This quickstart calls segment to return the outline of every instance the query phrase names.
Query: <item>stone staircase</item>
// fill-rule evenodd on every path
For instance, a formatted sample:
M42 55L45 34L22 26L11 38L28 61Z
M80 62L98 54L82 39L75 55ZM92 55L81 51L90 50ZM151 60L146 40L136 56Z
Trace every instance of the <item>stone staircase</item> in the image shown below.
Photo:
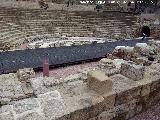
M94 11L75 11L53 10L29 9L11 8L0 8L0 21L5 28L1 27L1 32L2 36L0 38L1 41L6 42L12 43L12 40L15 44L19 43L18 45L22 43L25 39L27 35L28 37L32 36L49 34L54 35L59 34L59 36L65 35L68 36L77 36L86 37L90 36L111 38L122 39L126 38L126 31L127 33L129 28L130 32L136 30L137 25L136 23L137 19L136 15L129 14L116 12L106 12L98 13ZM7 31L9 32L4 32Z

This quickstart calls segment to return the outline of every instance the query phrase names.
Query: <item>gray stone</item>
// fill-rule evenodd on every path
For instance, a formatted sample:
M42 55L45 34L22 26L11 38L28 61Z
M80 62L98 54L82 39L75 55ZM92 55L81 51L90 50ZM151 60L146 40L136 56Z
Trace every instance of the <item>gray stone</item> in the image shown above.
M36 98L31 98L22 100L19 101L14 103L13 106L13 110L14 110L16 114L20 114L27 111L31 110L35 110L35 109L39 108L39 105Z
M120 73L125 76L133 80L137 81L143 79L144 75L144 72L145 68L144 67L140 65L136 65L135 63L129 62L127 63L122 63Z
M60 94L57 90L49 92L42 94L38 95L38 98L40 98L44 100L48 100L57 99L61 99L61 95Z
M44 115L36 112L30 112L28 113L27 113L17 117L17 120L46 120Z
M52 91L50 89L45 87L43 81L43 77L36 77L38 78L34 78L30 80L32 88L33 88L34 94L39 95L39 94L43 94L47 92Z
M5 105L1 107L0 110L0 120L14 120L13 111L13 106L11 105Z
M70 113L68 110L68 107L67 109L66 105L62 99L51 99L53 100L49 100L41 102L41 105L46 118L46 120L54 120L60 118L64 116L65 117L64 115L66 115Z

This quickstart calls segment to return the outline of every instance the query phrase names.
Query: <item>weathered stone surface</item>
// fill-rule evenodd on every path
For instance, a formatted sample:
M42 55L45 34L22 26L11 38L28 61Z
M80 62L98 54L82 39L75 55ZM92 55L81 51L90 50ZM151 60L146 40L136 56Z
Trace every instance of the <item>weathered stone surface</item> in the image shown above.
M41 104L44 114L46 118L46 120L53 120L63 117L61 118L65 119L65 115L69 114L69 111L66 105L62 99L51 99L53 100L48 100L41 102Z
M32 88L30 83L23 82L21 83L24 94L28 96L32 96L33 94L33 88Z
M105 106L104 102L104 98L103 97L98 95L94 92L91 92L81 95L68 98L65 100L68 107L70 111L72 111L70 115L71 119L72 120L86 120L90 118L95 117L103 111Z
M36 94L37 95L46 93L47 92L52 91L50 89L45 87L43 81L43 77L37 77L39 78L34 78L30 80L31 85L33 89L35 95Z
M9 73L11 74L6 74L0 75L0 85L1 83L0 90L0 101L3 106L3 104L7 104L11 101L14 100L18 100L26 97L26 96L23 91L22 88L21 82L17 80L19 79L15 76L17 75L13 73Z
M14 103L13 106L13 110L14 110L16 114L20 114L27 111L31 110L35 110L35 109L39 108L39 105L36 98L31 98L22 100L19 101Z
M127 62L125 60L121 59L114 59L113 62L118 70L119 69L121 68L121 64Z
M145 65L143 66L148 66L152 64L152 61L149 61L147 57L139 57L135 59L134 58L134 62L138 64Z
M38 95L38 98L40 98L44 100L48 100L57 99L61 99L61 95L60 94L57 90L49 92L42 94Z
M105 109L106 111L114 108L116 97L116 93L114 92L109 92L111 93L104 94L102 95L104 99Z
M13 111L13 106L11 105L3 105L0 109L0 114L7 112L9 112Z
M117 57L123 59L127 60L131 60L135 55L134 56L134 51L133 47L125 46L117 46L114 50L112 54Z
M80 79L85 80L87 80L87 76L88 72L96 68L86 68L84 69L83 69L79 71L80 75Z
M139 97L140 95L141 90L141 86L140 86L134 81L130 79L126 78L126 77L119 74L115 75L109 78L112 80L113 84L113 91L115 91L116 92L115 105L118 105L127 103L133 99L135 99Z
M94 70L96 71L90 71L88 74L88 79L87 83L90 89L91 89L99 93L100 94L108 93L108 92L112 91L112 82L109 78L109 77L106 76L105 73L102 72L98 70Z
M102 68L106 68L111 69L117 67L113 64L113 60L105 58L104 58L100 60L99 63L99 67Z
M62 81L58 79L56 79L53 77L44 77L43 80L44 85L48 87L56 86L57 85L62 84Z
M145 43L137 43L134 48L134 51L140 55L147 56L150 54L153 54L154 53L154 49L153 49Z
M4 113L0 114L0 120L14 120L13 113L9 112Z
M113 60L105 58L104 58L100 60L98 67L99 67L98 70L100 70L104 72L107 76L112 76L110 75L118 74L120 72L118 68L116 68L116 66L113 61Z
M136 65L133 63L128 63L130 62L126 63L122 63L120 73L125 76L133 80L137 81L143 79L144 75L144 70L146 69L142 66L140 65Z
M79 80L81 79L81 74L74 74L72 75L67 76L69 77L64 78L64 81L65 83Z
M0 109L0 120L14 120L13 111L13 106L11 105L4 105L6 106L2 106Z
M34 72L33 68L27 68L23 69L19 69L17 72L17 76L20 81L28 81L29 78L31 78L35 76L35 72Z
M44 115L40 113L36 112L29 112L20 116L18 116L16 120L46 120Z
M115 117L115 113L110 111L106 111L102 112L99 116L98 114L98 119L96 120L110 120L114 118Z

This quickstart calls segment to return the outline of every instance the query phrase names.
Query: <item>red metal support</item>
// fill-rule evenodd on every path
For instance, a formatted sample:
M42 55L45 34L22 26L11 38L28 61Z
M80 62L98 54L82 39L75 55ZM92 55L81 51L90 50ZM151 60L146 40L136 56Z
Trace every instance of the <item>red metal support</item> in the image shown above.
M45 59L43 63L43 77L49 77L49 60L47 59Z

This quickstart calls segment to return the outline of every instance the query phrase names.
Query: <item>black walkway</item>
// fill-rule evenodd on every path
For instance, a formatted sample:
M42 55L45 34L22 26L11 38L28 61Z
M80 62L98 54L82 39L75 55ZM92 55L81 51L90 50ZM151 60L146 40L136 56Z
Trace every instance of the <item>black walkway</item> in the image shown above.
M104 57L107 53L111 53L117 45L118 46L133 46L137 43L139 42L143 43L147 41L145 40L123 40L125 41L107 42L100 44L83 45L79 46L64 47L54 48L43 48L35 49L21 50L13 51L1 52L0 55L0 74L17 71L18 69L23 68L29 68L27 67L34 68L41 68L43 63L43 61L45 58L49 59L49 64L52 65L61 65L67 63L72 63L89 60L96 59Z

